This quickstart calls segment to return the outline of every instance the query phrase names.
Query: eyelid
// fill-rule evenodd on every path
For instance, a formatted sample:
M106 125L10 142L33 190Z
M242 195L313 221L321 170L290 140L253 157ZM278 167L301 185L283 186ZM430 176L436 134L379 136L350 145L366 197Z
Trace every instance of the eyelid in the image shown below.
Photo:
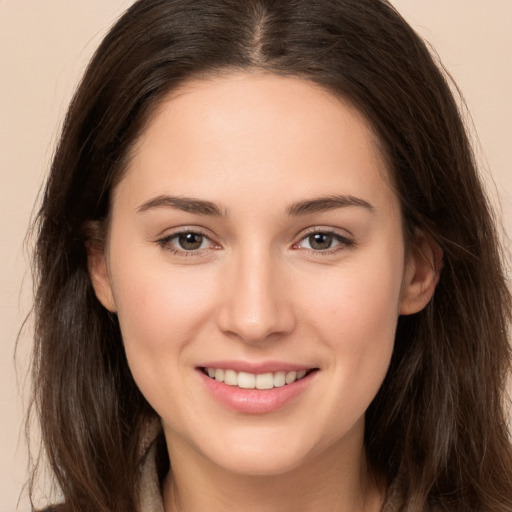
M196 226L181 226L174 229L162 236L159 236L155 241L159 246L173 254L179 255L187 257L194 256L199 256L211 249L216 249L220 248L220 244L215 241L212 236L203 229ZM196 234L202 236L210 242L209 247L195 250L187 250L172 246L171 241L183 234Z
M339 251L349 248L354 247L356 243L352 234L344 230L345 234L341 234L338 229L330 227L315 226L305 230L298 235L298 241L293 244L292 248L299 250L300 249L319 256L332 254ZM307 238L315 234L324 234L333 236L339 243L334 247L322 250L316 250L308 248L296 247Z
M158 237L155 241L159 246L173 254L186 257L199 256L212 249L217 250L223 247L215 241L214 237L201 227L195 226L180 226L163 235ZM329 255L348 248L354 247L356 244L352 234L343 229L345 234L340 233L340 230L336 228L320 226L316 226L305 229L296 237L297 241L292 244L292 249L306 251L316 256ZM171 241L180 235L190 233L200 235L209 241L209 247L191 250L181 249L172 245ZM298 246L310 235L321 234L331 235L338 243L333 248L323 249L302 248Z

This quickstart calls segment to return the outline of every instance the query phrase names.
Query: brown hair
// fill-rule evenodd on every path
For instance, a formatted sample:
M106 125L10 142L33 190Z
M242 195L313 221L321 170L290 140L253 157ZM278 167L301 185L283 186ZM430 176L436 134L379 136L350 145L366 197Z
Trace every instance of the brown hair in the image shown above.
M232 69L256 69L310 80L347 99L366 116L381 140L402 206L406 232L423 231L442 248L444 255L442 275L433 299L421 313L399 319L394 353L387 377L366 415L366 446L372 468L402 482L404 510L421 510L432 504L449 511L512 511L512 457L504 408L504 387L511 360L507 334L511 311L492 215L484 195L461 116L448 84L422 41L386 0L141 0L132 5L108 33L91 62L69 108L37 220L38 237L35 255L36 319L33 377L35 405L40 417L44 446L69 511L136 511L138 442L145 424L155 414L135 385L126 361L117 319L96 300L87 269L87 222L107 220L111 190L122 174L125 158L153 109L170 90L194 76Z

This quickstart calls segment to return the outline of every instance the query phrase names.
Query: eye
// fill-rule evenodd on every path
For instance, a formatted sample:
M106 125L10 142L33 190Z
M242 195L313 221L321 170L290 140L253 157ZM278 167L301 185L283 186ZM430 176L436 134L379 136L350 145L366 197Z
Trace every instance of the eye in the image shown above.
M317 231L308 234L301 239L295 247L298 248L316 252L322 252L331 253L343 248L349 247L354 245L353 241L336 233L324 231Z
M186 233L181 233L175 236L176 242L181 249L188 251L197 250L203 248L203 244L207 239L202 234L191 232Z
M214 247L214 243L205 235L199 232L193 231L182 231L165 237L157 241L158 244L164 248L174 253L179 254L192 253L197 252Z
M309 235L303 240L308 246L308 248L315 250L326 250L332 248L333 242L337 242L333 235L329 233L316 233Z

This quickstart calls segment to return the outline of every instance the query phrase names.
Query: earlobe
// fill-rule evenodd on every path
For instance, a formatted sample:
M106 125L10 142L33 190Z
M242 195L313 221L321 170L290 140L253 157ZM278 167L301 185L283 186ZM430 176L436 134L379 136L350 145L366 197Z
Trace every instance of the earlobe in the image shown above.
M108 268L104 242L93 236L89 238L86 244L88 270L90 277L96 296L102 305L110 312L116 312L116 307L112 291L111 283ZM88 231L97 231L97 226L88 226Z
M442 267L443 251L434 240L426 237L423 233L419 233L416 237L407 259L403 282L399 314L404 315L408 315L416 313L422 310L432 298L439 279Z

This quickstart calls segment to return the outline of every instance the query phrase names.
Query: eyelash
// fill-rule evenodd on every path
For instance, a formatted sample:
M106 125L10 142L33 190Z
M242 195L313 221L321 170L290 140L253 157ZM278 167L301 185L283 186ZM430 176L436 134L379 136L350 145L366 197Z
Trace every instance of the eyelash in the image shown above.
M202 255L206 251L212 248L218 248L221 246L216 245L206 233L196 229L185 229L167 236L156 241L158 245L172 254L183 257L197 257ZM309 238L317 234L331 236L337 243L334 247L322 250L315 250L311 248L306 248L302 249L313 255L321 257L334 254L342 250L354 247L356 245L355 240L326 229L313 229L303 234L297 243L293 244L292 249L299 250L299 245ZM202 237L209 241L210 246L206 248L192 250L180 249L172 247L173 240L177 240L181 235L194 235Z
M202 255L206 251L216 245L207 234L197 229L184 229L157 240L157 244L164 249L170 252L171 254L183 257L193 257ZM181 249L172 247L173 240L177 240L182 235L194 235L202 237L210 242L210 247L201 249L189 250Z
M356 244L354 240L348 237L327 229L322 229L314 228L302 235L299 241L293 245L293 248L297 247L300 243L317 234L331 236L333 240L338 243L334 247L322 250L307 249L302 249L308 251L311 255L322 257L332 255L340 251L354 247Z

